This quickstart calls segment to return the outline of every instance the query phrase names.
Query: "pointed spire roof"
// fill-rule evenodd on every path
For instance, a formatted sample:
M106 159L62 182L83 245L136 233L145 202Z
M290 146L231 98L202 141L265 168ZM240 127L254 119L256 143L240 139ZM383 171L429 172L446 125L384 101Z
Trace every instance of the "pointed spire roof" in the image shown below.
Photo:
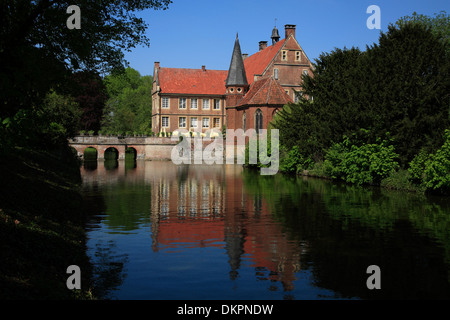
M248 84L243 60L239 43L238 34L237 34L234 47L231 61L228 73L228 76L226 80L226 86L247 86Z

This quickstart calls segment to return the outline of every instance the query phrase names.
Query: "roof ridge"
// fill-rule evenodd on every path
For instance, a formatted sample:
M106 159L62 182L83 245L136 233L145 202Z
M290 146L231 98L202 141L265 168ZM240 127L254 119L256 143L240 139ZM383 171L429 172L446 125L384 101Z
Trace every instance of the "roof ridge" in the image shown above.
M207 71L213 71L228 72L227 70L211 69L207 69L203 70L202 68L184 68L166 67L161 67L158 69L162 70L161 69L181 70L189 70L202 71L206 72Z

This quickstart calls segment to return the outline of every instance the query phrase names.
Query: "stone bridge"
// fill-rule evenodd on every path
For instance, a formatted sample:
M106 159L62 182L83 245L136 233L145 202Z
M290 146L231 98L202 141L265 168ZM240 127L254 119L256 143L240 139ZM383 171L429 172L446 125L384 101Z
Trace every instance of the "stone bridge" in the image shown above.
M125 151L130 148L135 152L136 159L151 160L170 160L172 148L179 142L175 141L172 141L171 138L165 137L128 137L106 136L76 136L69 140L69 145L75 149L79 157L83 158L86 148L91 147L97 149L97 159L104 159L105 151L111 148L115 149L118 155L118 159L125 159Z

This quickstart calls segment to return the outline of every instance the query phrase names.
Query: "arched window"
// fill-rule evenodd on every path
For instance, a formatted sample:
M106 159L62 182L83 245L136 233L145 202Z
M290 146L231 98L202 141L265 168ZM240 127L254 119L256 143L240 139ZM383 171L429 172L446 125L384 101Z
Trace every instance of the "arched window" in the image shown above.
M263 129L263 114L261 110L259 108L255 113L255 129L257 134L259 134L261 129Z
M244 110L242 118L242 126L244 133L246 130L246 114Z

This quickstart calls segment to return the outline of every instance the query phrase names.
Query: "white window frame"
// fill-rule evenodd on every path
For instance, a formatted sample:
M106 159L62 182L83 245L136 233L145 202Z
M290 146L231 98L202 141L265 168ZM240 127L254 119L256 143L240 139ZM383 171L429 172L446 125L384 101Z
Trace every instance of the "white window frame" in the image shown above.
M202 120L202 128L209 128L210 126L210 118L208 117L203 117ZM206 124L208 125L205 125L205 121L206 119Z
M214 99L214 104L213 109L216 110L220 110L220 99Z
M165 109L169 109L170 107L170 98L168 97L162 97L162 108Z
M274 70L274 79L277 80L279 79L279 69L278 68L274 68L273 72Z
M301 61L301 51L296 51L296 61Z
M213 128L220 128L221 122L221 121L220 117L214 117L213 120ZM218 124L216 127L215 123L216 121L214 120L218 120Z
M178 120L178 124L179 128L186 128L187 124L187 118L185 117L179 117ZM184 122L184 125L182 125L182 122Z
M210 99L203 99L202 105L202 109L205 110L209 110L210 108ZM205 107L206 106L208 107Z
M198 99L196 98L191 98L191 109L198 109ZM195 100L195 104L194 102Z
M283 61L287 61L287 50L282 50L282 54L281 59Z
M166 128L167 128L171 125L168 124L170 124L169 117L167 116L162 116L161 121L161 127ZM165 121L163 120L166 120L167 118L167 123L165 126L164 123Z
M198 118L196 117L191 117L190 120L190 127L193 128L197 128L198 126ZM193 124L193 120L195 120L195 127Z
M179 103L178 108L181 109L186 109L187 107L187 99L185 98L179 98Z

